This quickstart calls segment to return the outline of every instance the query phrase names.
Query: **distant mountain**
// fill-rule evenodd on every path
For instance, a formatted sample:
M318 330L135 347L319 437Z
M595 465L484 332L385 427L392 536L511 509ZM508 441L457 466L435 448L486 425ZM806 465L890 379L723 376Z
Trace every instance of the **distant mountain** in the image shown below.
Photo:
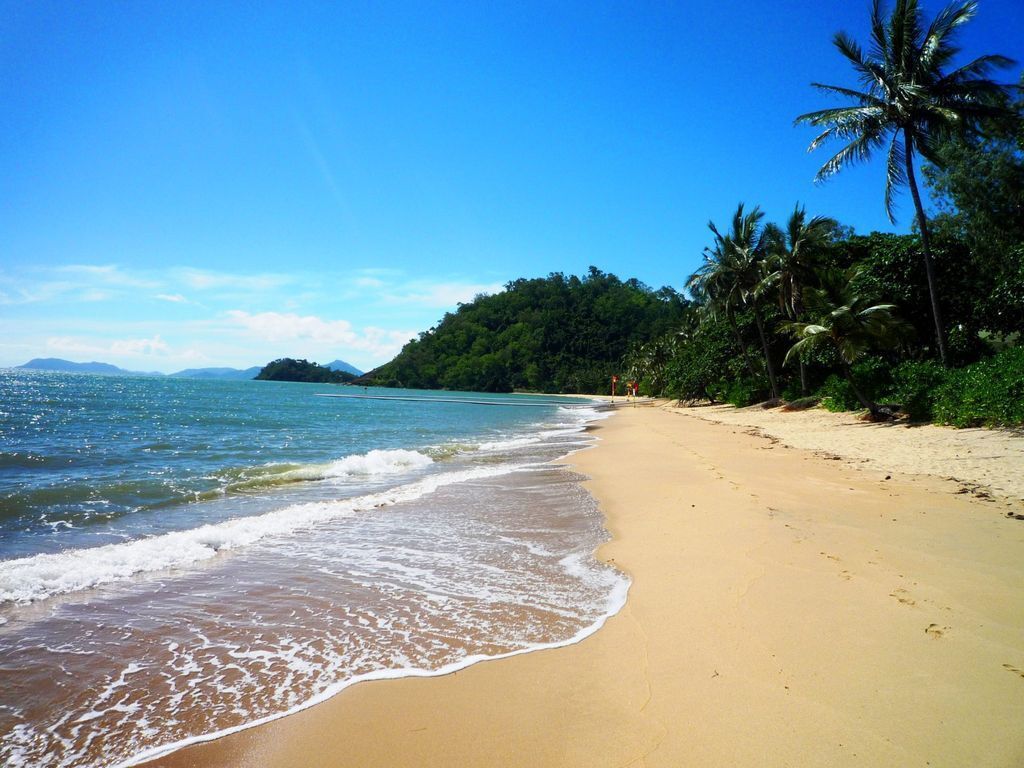
M253 380L262 369L258 366L245 369L239 369L227 367L219 367L188 369L169 374L170 377L204 379L231 380Z
M85 363L81 363L55 358L36 358L16 368L23 369L68 372L89 373L111 375L151 376L162 376L160 372L141 372L128 370L106 363L93 361Z
M363 372L351 364L339 359L337 359L329 363L325 364L325 367L336 371L340 371L352 374L357 377L363 375Z

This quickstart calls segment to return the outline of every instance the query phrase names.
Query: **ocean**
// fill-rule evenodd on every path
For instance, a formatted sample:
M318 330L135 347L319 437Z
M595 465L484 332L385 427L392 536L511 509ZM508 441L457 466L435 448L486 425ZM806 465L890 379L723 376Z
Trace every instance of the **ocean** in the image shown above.
M368 394L415 398L396 400L321 397L326 394L364 394L360 388L293 383L101 376L0 369L0 765L15 767L121 766L287 714L329 697L358 680L447 673L480 660L576 642L596 630L626 600L627 578L592 555L607 536L595 503L568 467L550 462L593 444L585 426L609 415L591 400L371 389Z

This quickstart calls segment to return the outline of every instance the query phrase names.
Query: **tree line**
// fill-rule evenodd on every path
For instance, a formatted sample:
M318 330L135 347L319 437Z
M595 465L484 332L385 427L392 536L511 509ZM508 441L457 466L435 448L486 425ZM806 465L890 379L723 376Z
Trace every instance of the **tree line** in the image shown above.
M258 380L265 380L316 383L348 383L354 380L357 376L346 371L338 371L304 359L281 358L270 362L263 367L254 378Z
M636 279L624 280L593 267L583 277L554 273L544 278L520 279L508 283L502 293L480 296L443 317L439 324L408 343L392 361L375 370L359 382L414 388L507 392L516 389L547 392L586 393L608 392L611 376L620 373L624 350L671 333L678 327L689 304L683 296L669 288L653 290Z

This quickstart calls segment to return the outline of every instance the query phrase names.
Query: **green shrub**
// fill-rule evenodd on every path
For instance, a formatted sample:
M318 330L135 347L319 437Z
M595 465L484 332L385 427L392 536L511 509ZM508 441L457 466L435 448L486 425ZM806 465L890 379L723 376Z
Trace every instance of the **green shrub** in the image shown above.
M884 400L887 392L891 389L893 381L893 366L889 361L876 357L867 357L854 364L852 369L855 380L862 393L871 400L878 401Z
M852 373L859 389L868 398L875 401L882 399L892 385L892 374L891 365L883 359L875 357L868 357L852 365ZM863 407L858 400L850 383L846 378L833 373L825 381L815 394L822 399L822 406L833 412L857 410Z
M959 427L978 426L1024 426L1024 348L1012 348L1004 351L992 358L949 372L947 380L938 390L933 408L936 421Z
M857 399L849 382L843 377L836 374L831 374L818 391L817 396L821 398L821 403L823 407L832 412L856 410L862 407Z
M735 380L727 383L722 399L726 402L738 407L742 407L750 405L765 399L766 394L760 383L752 380L748 377Z
M886 398L899 403L903 411L914 421L931 421L934 416L934 404L940 388L948 379L949 372L940 364L934 361L909 361L901 364L893 371L893 384Z

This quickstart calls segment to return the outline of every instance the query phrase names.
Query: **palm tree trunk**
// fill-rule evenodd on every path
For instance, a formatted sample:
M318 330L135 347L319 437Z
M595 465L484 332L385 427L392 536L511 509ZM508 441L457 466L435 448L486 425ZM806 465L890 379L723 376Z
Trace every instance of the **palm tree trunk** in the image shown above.
M939 353L942 364L948 367L948 360L945 341L944 326L938 299L934 265L930 247L930 239L927 222L916 181L913 165L913 134L904 128L904 141L905 161L908 183L910 187L916 210L918 225L920 230L923 255Z
M798 320L803 311L802 304L802 287L798 281L794 279L791 286L792 300L790 308L791 314L791 319L794 321ZM802 396L806 397L809 393L806 365L802 358L798 357L799 372L801 391Z
M763 348L772 397L774 399L779 398L779 393L769 349L764 329L764 325L759 308L755 305L753 309L756 324Z
M857 386L854 379L851 368L845 361L841 359L842 370L853 391L855 396L862 406L866 408L874 416L879 413L878 405L864 395Z
M750 358L748 347L743 340L734 317L731 312L727 314L729 322L742 353L743 358L753 379L756 380L758 375Z

